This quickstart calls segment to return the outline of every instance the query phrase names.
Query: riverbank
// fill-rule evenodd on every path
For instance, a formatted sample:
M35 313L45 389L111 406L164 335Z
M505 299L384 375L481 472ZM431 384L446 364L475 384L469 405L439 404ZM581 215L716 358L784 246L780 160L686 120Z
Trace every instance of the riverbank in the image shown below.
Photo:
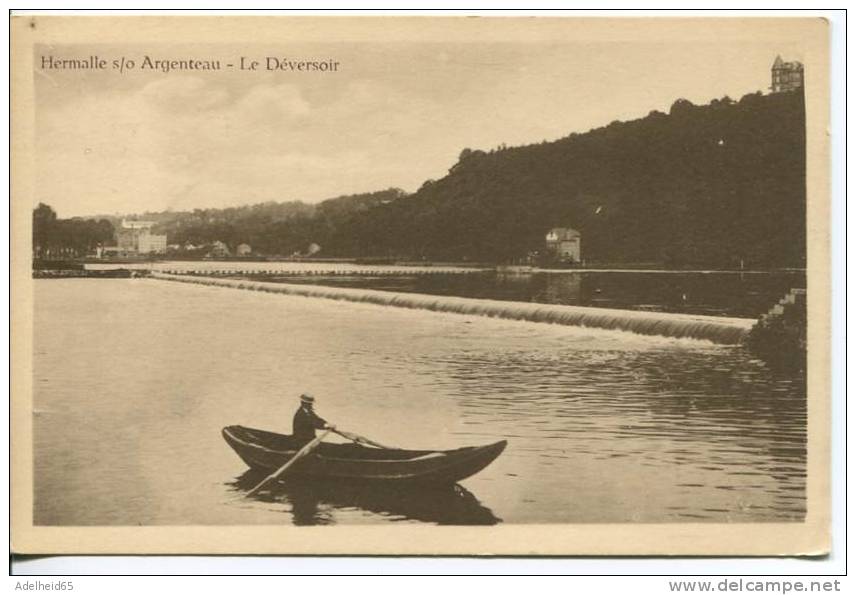
M161 257L130 259L101 259L89 257L62 261L80 266L89 265L101 268L129 265L133 268L162 267L170 263L182 264L182 268L192 266L214 268L220 263L229 267L243 264L254 267L268 263L272 265L293 264L302 266L321 265L350 265L356 267L387 268L404 270L441 269L499 271L513 271L517 273L581 273L585 272L624 273L701 274L721 273L749 274L805 273L806 269L795 267L773 268L723 268L698 264L679 267L669 267L661 263L639 262L607 262L591 263L585 266L570 266L566 267L505 265L489 262L453 261L419 261L390 258L340 258L260 256L219 258L215 259L183 257L179 255L165 255Z
M137 270L133 271L128 269L121 268L117 269L96 270L84 269L37 269L33 271L33 279L56 279L79 278L96 278L100 279L115 278L127 278L140 277L148 275L148 271L144 270Z

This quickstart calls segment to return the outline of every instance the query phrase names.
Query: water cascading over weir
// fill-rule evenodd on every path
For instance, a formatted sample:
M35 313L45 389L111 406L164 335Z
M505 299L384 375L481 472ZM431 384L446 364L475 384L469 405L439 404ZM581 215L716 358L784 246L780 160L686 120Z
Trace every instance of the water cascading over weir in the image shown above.
M275 293L287 295L330 299L397 307L554 324L626 331L647 335L708 340L720 344L737 344L742 343L756 321L751 319L697 315L677 313L647 312L577 306L544 304L407 293L396 293L387 291L228 279L170 274L152 271L149 278L212 286Z

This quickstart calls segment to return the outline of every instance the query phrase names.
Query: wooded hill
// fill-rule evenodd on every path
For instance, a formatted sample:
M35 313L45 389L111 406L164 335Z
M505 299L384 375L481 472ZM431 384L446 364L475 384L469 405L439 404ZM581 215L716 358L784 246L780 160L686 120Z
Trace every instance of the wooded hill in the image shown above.
M746 267L805 266L805 119L802 93L745 95L738 103L726 98L701 107L678 99L667 115L656 111L637 121L619 122L581 134L573 134L558 141L487 152L466 150L444 179L426 182L418 192L359 214L325 244L327 250L341 254L368 255L388 254L442 260L506 261L543 248L545 232L552 227L573 227L581 232L583 256L587 263L658 263L668 266L695 265L738 266L742 258Z
M159 220L158 231L167 233L169 244L220 242L250 244L255 252L287 255L317 242L326 256L506 262L543 249L545 232L551 227L573 227L582 233L583 257L587 263L646 263L674 266L700 265L736 268L742 259L747 267L801 267L805 265L805 119L803 93L750 94L735 102L726 97L701 107L678 99L667 114L655 111L643 119L613 124L551 142L487 151L465 149L443 179L427 181L411 196L398 189L341 197L311 206L299 202L271 203L228 209L201 209L185 213L144 213L140 218Z
M232 248L242 243L250 244L254 253L268 255L288 255L305 251L312 242L325 247L335 235L347 229L349 221L361 213L402 197L405 193L397 188L371 193L345 196L327 200L313 206L297 201L280 203L272 202L222 209L197 209L191 212L175 212L145 213L138 215L140 219L156 221L155 232L166 233L169 244L183 244L203 245L218 241L224 242Z

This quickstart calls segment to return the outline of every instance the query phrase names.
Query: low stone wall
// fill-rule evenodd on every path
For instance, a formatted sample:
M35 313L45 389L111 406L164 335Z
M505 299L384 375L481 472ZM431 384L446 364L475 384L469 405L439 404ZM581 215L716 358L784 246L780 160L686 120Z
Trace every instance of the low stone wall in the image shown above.
M54 279L77 278L97 278L101 279L110 278L129 278L147 276L149 271L143 270L138 271L125 269L85 270L66 269L58 270L39 269L33 271L33 279Z

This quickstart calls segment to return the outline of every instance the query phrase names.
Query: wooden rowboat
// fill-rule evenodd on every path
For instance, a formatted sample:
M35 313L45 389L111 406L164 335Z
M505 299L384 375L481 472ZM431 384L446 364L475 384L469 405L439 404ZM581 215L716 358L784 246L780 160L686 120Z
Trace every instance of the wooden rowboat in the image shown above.
M309 456L296 462L289 476L343 480L408 483L434 486L452 485L482 470L501 454L508 443L504 440L488 445L438 451L371 448L355 444L341 444L323 443ZM228 426L222 430L223 438L252 470L271 472L279 468L296 454L302 445L295 443L292 436L239 426Z

